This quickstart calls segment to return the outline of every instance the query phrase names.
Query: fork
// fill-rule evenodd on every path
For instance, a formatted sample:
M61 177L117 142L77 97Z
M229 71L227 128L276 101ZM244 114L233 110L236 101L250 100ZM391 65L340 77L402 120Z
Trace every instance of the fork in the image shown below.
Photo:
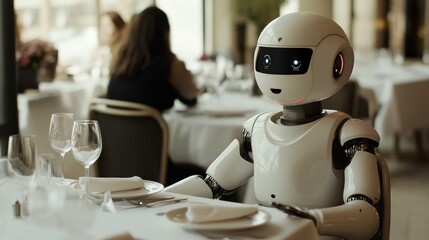
M144 206L149 203L157 202L162 201L173 199L175 198L173 197L160 197L158 198L137 199L122 199L125 201L134 205L139 206Z
M166 204L177 203L187 200L187 198L180 198L176 199L172 197L168 197L170 198L154 199L154 201L144 201L140 200L136 201L135 200L123 199L126 201L134 205L142 207L147 207L149 208L157 206Z

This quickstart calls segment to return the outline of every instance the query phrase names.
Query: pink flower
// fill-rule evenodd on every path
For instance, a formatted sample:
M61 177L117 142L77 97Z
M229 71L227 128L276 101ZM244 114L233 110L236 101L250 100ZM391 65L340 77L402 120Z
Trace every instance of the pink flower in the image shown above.
M41 63L46 55L53 52L54 50L53 46L48 42L39 39L35 39L30 41L23 43L18 50L17 55L17 60L19 67L24 68L32 68L36 70L40 67Z

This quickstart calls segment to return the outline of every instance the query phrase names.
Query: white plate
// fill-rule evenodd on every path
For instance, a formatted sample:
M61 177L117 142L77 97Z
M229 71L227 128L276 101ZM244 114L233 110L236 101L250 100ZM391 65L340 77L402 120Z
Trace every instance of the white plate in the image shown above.
M144 187L139 189L136 189L128 190L111 192L111 195L112 199L117 199L132 198L148 196L149 195L160 192L164 187L162 184L157 182L148 180L144 180ZM76 191L81 191L80 187L77 181L70 184L71 188ZM103 196L104 193L91 193L95 195Z
M174 222L181 224L184 228L188 229L197 230L231 230L251 228L253 227L260 226L268 222L270 215L264 211L260 210L254 214L239 218L220 221L213 222L199 223L191 223L186 216L187 207L183 208L180 208L169 211L166 215L168 219Z

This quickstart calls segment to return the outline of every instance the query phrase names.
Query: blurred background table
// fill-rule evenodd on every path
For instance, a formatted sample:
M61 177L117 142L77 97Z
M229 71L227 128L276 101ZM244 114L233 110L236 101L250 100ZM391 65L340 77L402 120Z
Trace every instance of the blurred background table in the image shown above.
M359 83L363 87L371 89L374 91L377 101L380 107L375 119L375 127L383 139L384 137L395 136L395 144L398 151L399 149L399 136L409 133L415 133L417 137L416 142L419 146L419 136L422 130L429 130L429 111L426 110L429 99L429 66L421 64L399 65L388 64L379 66L357 68L353 76Z
M262 96L251 96L247 94L239 93L222 93L219 95L203 95L199 100L198 106L187 110L178 104L171 110L163 115L168 124L170 137L169 154L173 161L180 162L186 162L196 164L206 169L222 152L234 139L242 140L243 123L253 116L259 113L275 111L282 111L282 107Z

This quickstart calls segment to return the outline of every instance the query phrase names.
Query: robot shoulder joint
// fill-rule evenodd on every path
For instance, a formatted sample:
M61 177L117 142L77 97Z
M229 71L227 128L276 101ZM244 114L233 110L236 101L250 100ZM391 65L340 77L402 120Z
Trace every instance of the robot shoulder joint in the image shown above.
M345 145L343 144L348 141L353 139L364 138L369 139L374 141L378 144L380 140L380 137L376 130L374 129L370 123L360 119L356 119L352 118L354 119L350 119L345 122L341 129L340 136L341 145Z

